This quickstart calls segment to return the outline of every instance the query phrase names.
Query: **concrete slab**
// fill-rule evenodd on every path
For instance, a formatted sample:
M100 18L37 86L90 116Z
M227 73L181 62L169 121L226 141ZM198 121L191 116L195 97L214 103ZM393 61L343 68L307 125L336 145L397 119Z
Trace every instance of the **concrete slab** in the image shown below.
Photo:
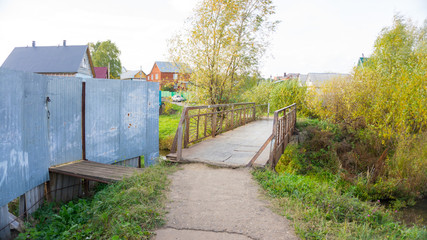
M192 146L182 151L182 158L184 161L195 162L201 162L221 166L238 167L242 167L246 166L272 133L273 119L263 119L245 125L219 135L214 138L208 139Z
M170 201L167 205L167 222L163 228L156 231L156 240L181 239L200 239L204 240L215 239L234 239L285 240L298 239L288 219L276 214L268 207L269 203L260 196L259 186L253 179L249 169L245 168L235 169L210 167L202 164L184 164L181 169L171 176L171 190L168 197Z

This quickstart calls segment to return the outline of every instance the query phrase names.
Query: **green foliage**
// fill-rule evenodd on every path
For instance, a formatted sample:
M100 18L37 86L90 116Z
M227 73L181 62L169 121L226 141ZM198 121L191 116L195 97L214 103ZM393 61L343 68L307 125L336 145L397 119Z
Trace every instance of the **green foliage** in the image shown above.
M270 98L271 107L273 111L277 110L295 103L297 104L297 109L298 113L304 115L306 112L306 94L307 90L305 86L300 86L297 80L287 80L282 82L274 84L274 86L271 93Z
M202 0L194 10L194 15L188 21L189 26L185 33L177 36L170 41L170 52L174 62L182 62L192 69L190 91L193 92L192 99L196 102L207 104L215 104L228 103L234 100L242 86L246 85L249 77L258 76L258 69L259 61L268 44L267 40L270 33L274 31L277 22L270 21L270 17L276 12L271 0L261 0L257 1L243 0L216 1Z
M341 138L342 142L336 145L341 164L350 174L356 175L351 177L356 185L355 192L359 197L369 199L376 198L409 200L427 195L427 190L425 186L427 169L427 158L425 154L427 123L427 77L427 20L422 27L415 27L412 22L398 15L394 19L393 25L382 30L376 41L373 54L363 66L355 67L352 80L337 79L325 85L318 97L311 100L309 104L311 111L325 120L330 120L340 125L347 136ZM343 150L350 148L354 149L341 155L338 146Z
M318 112L324 118L332 119L337 122L349 122L359 118L363 118L367 126L377 132L384 144L389 146L401 137L427 131L427 83L426 79L427 73L427 20L423 27L417 28L409 21L398 15L394 19L393 26L383 29L376 41L374 51L372 55L363 67L354 68L354 75L352 80L347 82L337 81L330 83L323 92L323 97L328 99Z
M297 80L288 80L283 82L277 83L273 83L265 81L262 82L243 93L242 96L243 101L250 102L254 102L257 104L263 104L270 103L270 111L272 112L297 102L298 113L304 116L307 112L306 104L307 94L307 90L305 86L300 86Z
M92 61L95 67L108 67L108 64L110 64L110 71L109 73L111 78L119 79L120 77L122 67L121 62L119 57L121 53L115 43L111 42L111 40L107 40L101 42L99 41L95 43L89 43L89 46L92 57Z
M180 106L171 103L172 107L170 112L174 112L173 114L167 115L160 115L159 118L159 148L162 150L170 150L179 122L181 115L182 109L184 109Z
M270 102L270 98L271 92L274 86L269 82L264 81L258 84L259 85L254 86L242 94L242 97L243 101L248 102L254 102L257 104L266 104Z
M282 173L286 172L287 173L301 173L303 168L304 168L303 156L299 153L299 150L298 145L294 144L288 144L284 152L278 162L275 168L277 172Z
M407 199L427 195L427 132L413 136L409 136L399 142L394 155L387 161L388 171L387 173L388 181L396 182L395 186L400 194L400 198Z
M315 177L297 175L289 173L276 174L271 171L259 170L253 172L254 177L267 192L270 197L277 199L278 206L286 217L291 220L295 226L297 234L303 239L425 239L427 236L427 231L425 228L413 227L409 228L394 221L391 213L386 210L377 203L373 204L361 201L350 194L351 193L342 192L335 187L336 183L325 181L320 181Z
M171 113L173 109L172 108L173 104L169 102L164 102L164 105L162 106L163 110L163 114L166 114L167 115Z
M174 86L175 88L175 84L174 82L170 82L168 83L167 83L161 86L161 91L168 91L173 92L175 90Z
M34 227L29 226L25 233L20 234L17 239L136 239L147 239L153 236L152 230L160 226L164 223L164 209L165 191L169 183L167 175L176 169L162 163L152 167L146 168L143 174L136 175L119 182L107 186L95 194L92 199L81 199L64 204L51 203L44 206L34 214Z

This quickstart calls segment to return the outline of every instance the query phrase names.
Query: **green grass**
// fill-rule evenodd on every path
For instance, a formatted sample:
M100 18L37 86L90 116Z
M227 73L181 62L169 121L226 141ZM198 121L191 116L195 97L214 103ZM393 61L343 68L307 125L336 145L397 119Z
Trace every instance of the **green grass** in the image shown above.
M174 113L169 115L165 114L163 114L159 116L159 148L162 150L170 150L180 119L183 107L173 104L169 107L173 110Z
M297 234L303 239L427 239L427 232L426 228L415 227L408 227L393 220L392 212L386 210L377 203L371 203L362 201L348 193L342 192L334 187L334 183L326 181L320 181L315 177L286 173L278 174L268 170L258 170L253 172L253 175L269 196L274 199L275 204L281 213L293 222Z
M133 176L124 180L104 187L95 194L93 198L85 199L81 199L64 204L51 203L45 205L33 214L34 220L28 226L25 233L20 234L18 239L148 239L153 236L153 230L163 225L165 212L164 207L165 199L165 191L169 185L169 181L167 175L173 172L177 168L173 165L169 165L161 163L148 168L141 174Z

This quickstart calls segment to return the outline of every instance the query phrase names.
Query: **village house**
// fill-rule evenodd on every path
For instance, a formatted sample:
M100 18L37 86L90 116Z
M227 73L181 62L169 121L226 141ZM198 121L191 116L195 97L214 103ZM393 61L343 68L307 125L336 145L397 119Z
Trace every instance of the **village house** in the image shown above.
M305 85L310 88L314 88L316 91L320 91L324 84L328 82L329 81L339 78L346 79L350 78L350 74L334 73L308 73L306 78L305 81Z
M145 81L147 77L147 75L141 70L136 70L134 71L130 70L125 72L124 72L120 75L120 79L123 80L128 80L141 81Z
M14 70L30 72L47 75L62 76L70 76L88 78L95 78L95 73L88 45L66 45L65 39L62 46L37 46L34 40L31 47L15 47L3 64L1 68L6 68Z
M147 81L159 82L159 87L160 89L165 85L169 83L173 83L175 90L179 90L183 89L183 90L187 88L188 81L190 77L191 71L186 68L186 73L182 73L181 65L176 63L168 62L156 61L154 64L150 74L147 75Z

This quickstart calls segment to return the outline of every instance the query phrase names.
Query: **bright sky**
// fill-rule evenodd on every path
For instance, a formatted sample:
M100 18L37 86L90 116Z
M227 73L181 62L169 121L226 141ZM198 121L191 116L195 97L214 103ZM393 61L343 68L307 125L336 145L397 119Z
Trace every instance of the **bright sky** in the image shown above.
M59 0L0 0L0 66L14 47L30 46L34 39L37 46L49 46L61 44L63 39L67 40L67 45L80 45L109 39L116 43L122 53L120 57L123 65L129 70L136 70L141 67L144 72L149 73L155 61L168 60L167 40L183 27L185 19L190 16L197 0L157 0L153 1L143 0L75 0L71 1ZM427 0L422 0L272 0L277 7L276 19L281 21L271 41L270 49L262 61L261 71L264 77L281 75L285 72L289 73L328 72L349 73L363 52L367 57L371 54L374 42L382 28L391 25L394 14L398 13L411 18L419 27L427 17Z

